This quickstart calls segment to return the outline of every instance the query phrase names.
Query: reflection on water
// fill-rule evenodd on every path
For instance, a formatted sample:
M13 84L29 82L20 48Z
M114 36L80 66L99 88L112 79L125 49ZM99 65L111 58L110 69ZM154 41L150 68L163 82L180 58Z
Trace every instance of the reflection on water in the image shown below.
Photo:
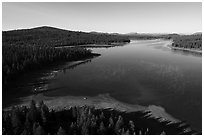
M43 92L43 96L47 97L66 96L70 95L81 96L96 96L99 94L104 94L108 93L111 97L123 102L132 104L151 105L156 105L164 107L166 111L178 119L185 120L195 128L201 131L202 123L201 121L202 117L202 66L202 57L189 52L177 51L172 50L166 45L170 44L170 41L160 40L142 40L140 41L134 41L124 46L109 48L92 48L93 52L102 54L101 56L94 59L64 64L54 69L52 68L47 75L43 77L40 79L47 82L43 85L39 84L39 86L47 92ZM39 79L31 82L36 83L40 83Z
M50 83L56 81L55 77L56 78L58 74L63 72L65 74L68 69L73 69L79 65L85 64L91 62L91 59L86 59L84 60L71 62L59 64L53 64L52 66L46 67L41 70L35 71L30 72L27 74L22 75L18 80L13 83L10 84L9 88L3 89L3 108L18 104L20 101L21 103L21 98L24 97L28 96L32 94L35 96L36 95L39 93L42 93L54 91L65 88L63 87L61 87L49 88Z
M175 54L179 54L187 56L189 55L190 56L194 55L192 56L202 57L202 54L188 51L184 51L180 50L172 49L172 52Z

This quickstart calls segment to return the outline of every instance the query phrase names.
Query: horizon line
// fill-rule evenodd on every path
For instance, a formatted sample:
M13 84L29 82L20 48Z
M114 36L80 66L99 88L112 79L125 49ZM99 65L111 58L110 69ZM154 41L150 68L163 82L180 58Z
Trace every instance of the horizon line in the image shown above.
M91 33L91 32L102 33L115 34L113 33L118 34L129 34L133 33L142 34L188 34L186 35L191 34L198 33L202 33L202 29L201 31L189 32L140 32L134 31L125 33L117 32L106 32L94 30L87 31L85 30L75 30L62 27L53 26L47 25L43 25L39 26L35 26L26 28L22 28L10 29L3 30L3 29L2 27L2 32L12 31L19 30L31 29L43 27L48 27L60 29L70 31L82 32Z

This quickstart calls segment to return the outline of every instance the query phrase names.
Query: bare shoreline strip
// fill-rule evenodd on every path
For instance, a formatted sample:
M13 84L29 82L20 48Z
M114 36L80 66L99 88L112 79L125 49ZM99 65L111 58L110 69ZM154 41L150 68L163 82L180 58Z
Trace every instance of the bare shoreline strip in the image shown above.
M175 50L179 50L191 52L195 53L202 54L202 50L197 50L193 49L183 48L175 47L171 46L171 49Z
M173 42L172 40L167 46L168 47L173 50L179 50L184 51L191 52L199 54L202 54L202 50L191 49L187 48L181 48L172 46Z
M167 121L165 120L171 121L171 123L179 122L180 120L177 119L173 117L165 111L165 109L160 106L151 105L149 106L142 106L137 104L131 105L133 104L129 104L122 102L121 102L109 96L111 95L107 94L101 94L97 96L92 97L88 96L73 96L53 97L47 97L42 95L44 94L39 94L35 96L30 96L25 98L21 98L22 103L17 106L29 106L30 100L34 99L37 103L38 102L41 100L43 100L45 104L50 108L48 109L52 109L56 111L59 111L63 109L68 109L71 107L77 106L81 107L86 105L87 106L95 107L97 109L112 109L123 112L135 112L139 111L150 112L152 117L159 118L161 118L160 121ZM4 109L6 111L10 110L13 107L9 107Z
M90 48L107 48L111 47L122 46L131 42L112 42L114 43L106 44L101 44L103 43L99 44L101 43L95 44L86 44L82 45L81 43L81 45L77 45L76 47L76 45L62 46L55 46L55 48L71 48L75 47Z

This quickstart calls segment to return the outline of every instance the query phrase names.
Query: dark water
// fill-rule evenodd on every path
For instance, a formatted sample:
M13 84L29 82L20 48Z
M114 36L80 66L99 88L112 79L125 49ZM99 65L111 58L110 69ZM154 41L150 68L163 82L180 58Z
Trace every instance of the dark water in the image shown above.
M120 101L132 104L151 105L157 105L161 106L174 117L185 121L201 132L202 126L202 57L203 56L187 52L179 51L174 51L168 48L167 45L170 41L158 40L144 40L142 41L133 41L125 46L109 48L99 48L91 49L95 52L101 54L101 56L85 62L85 63L78 65L77 64L72 67L66 67L71 64L65 64L51 69L43 70L30 77L31 77L33 85L29 86L25 86L27 90L46 90L43 96L52 96L52 97L69 95L84 96L82 95L91 96L95 96L99 94L108 93L114 98ZM16 103L21 100L16 100L17 96L13 95L10 100L5 101L7 105L11 103ZM22 97L32 93L24 90L21 89ZM43 80L43 75L47 80L39 84L41 88L37 88L36 83ZM52 73L45 74L45 72L50 72L52 69ZM36 81L37 77L42 79Z

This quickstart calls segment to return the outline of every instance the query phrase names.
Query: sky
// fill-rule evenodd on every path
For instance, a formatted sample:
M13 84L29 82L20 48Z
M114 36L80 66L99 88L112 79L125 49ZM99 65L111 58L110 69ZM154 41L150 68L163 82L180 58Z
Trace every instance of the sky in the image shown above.
M98 3L100 2L92 3L88 2L82 3L83 2L73 3L70 2L48 3L37 2L33 3L26 3L20 2L16 3L6 2L2 2L2 27L3 31L18 29L30 28L42 26L50 26L69 30L90 32L91 31L103 32L116 33L129 33L133 32L144 33L187 33L202 32L202 3L200 2L191 3L183 2L166 2L162 3L156 2L152 3L146 2L143 3L139 2L130 2L104 3L106 2Z

